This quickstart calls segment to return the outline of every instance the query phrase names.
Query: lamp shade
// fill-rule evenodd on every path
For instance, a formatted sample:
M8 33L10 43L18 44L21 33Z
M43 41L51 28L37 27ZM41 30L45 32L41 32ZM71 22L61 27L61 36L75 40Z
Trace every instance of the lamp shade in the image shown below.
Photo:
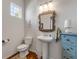
M64 23L64 31L67 33L71 33L72 31L71 20L67 20L67 18Z
M64 28L68 28L71 27L71 20L67 20L67 18L64 23Z

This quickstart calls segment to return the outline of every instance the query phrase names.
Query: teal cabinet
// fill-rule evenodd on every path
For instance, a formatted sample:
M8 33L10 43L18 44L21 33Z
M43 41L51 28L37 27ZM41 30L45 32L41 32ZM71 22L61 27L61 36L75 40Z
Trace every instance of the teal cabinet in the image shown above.
M75 34L71 34L61 33L61 39L62 51L62 56L63 54L62 59L77 59L77 35Z

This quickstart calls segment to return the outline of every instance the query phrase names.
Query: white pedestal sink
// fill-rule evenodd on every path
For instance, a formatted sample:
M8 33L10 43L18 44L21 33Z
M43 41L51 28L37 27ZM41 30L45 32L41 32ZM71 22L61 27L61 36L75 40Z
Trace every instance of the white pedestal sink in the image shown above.
M49 52L48 45L49 43L53 41L53 37L51 36L38 36L38 39L41 41L43 45L42 44L42 48L43 56L42 54L43 58L44 59L49 59L49 54L48 50Z

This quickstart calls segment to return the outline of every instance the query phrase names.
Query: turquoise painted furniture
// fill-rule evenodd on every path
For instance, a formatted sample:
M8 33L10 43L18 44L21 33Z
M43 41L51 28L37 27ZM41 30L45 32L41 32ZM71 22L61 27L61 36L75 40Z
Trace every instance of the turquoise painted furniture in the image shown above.
M62 59L77 59L77 35L76 34L72 34L62 33L60 34L61 38L61 42L62 50L62 56L63 54Z

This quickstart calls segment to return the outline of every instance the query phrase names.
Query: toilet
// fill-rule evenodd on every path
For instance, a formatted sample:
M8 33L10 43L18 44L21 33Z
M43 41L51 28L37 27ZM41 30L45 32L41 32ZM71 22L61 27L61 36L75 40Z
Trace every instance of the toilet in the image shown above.
M25 56L30 52L28 51L30 46L31 46L32 42L32 37L30 36L28 36L24 38L24 43L20 45L17 47L17 51L21 52L20 53L20 58L25 58Z

